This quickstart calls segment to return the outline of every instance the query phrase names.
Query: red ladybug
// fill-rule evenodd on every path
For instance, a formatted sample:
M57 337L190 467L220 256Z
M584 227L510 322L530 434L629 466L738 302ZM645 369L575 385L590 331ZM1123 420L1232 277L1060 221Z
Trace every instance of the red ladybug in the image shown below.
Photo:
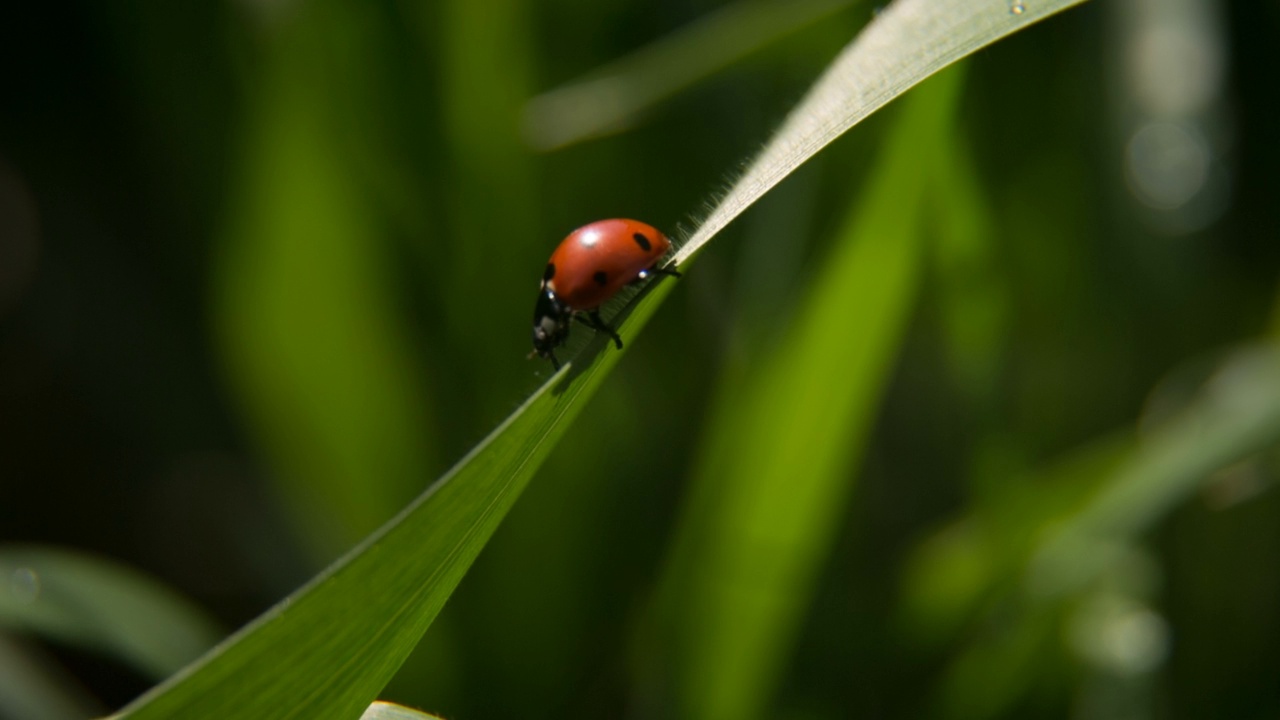
M656 264L672 245L663 234L648 224L626 219L610 219L595 222L577 229L565 238L553 253L544 271L533 320L533 352L529 355L549 359L557 370L560 365L553 351L567 340L571 320L575 319L596 331L608 334L620 350L622 342L616 331L600 318L598 308L626 285L657 275L680 276L674 269L658 268Z

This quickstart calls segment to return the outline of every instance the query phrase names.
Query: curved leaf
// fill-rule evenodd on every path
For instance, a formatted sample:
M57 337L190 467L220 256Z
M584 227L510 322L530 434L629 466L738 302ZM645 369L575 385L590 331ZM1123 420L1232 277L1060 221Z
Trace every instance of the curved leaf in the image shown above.
M151 678L161 678L181 668L214 645L220 632L197 608L171 590L139 572L106 559L54 548L34 546L7 546L0 550L0 627L27 632L104 652L123 660Z
M559 436L619 357L595 337L567 354L567 364L470 454L389 523L291 597L277 605L197 663L132 703L121 715L130 718L354 718L366 709L424 632ZM863 117L951 61L1080 0L1054 0L1031 6L1021 16L996 3L950 0L900 0L889 7L854 41L797 109L762 154L677 255L685 261L727 223L808 158ZM662 283L625 308L620 332L631 339L674 283Z
M762 717L770 706L772 686L780 679L821 566L835 540L880 401L919 292L926 200L932 165L949 133L963 75L953 71L936 79L909 100L868 181L869 190L851 209L831 256L825 260L790 330L767 356L756 361L747 380L721 390L712 433L699 464L667 580L666 608L675 635L664 665L675 668L683 716L699 718Z

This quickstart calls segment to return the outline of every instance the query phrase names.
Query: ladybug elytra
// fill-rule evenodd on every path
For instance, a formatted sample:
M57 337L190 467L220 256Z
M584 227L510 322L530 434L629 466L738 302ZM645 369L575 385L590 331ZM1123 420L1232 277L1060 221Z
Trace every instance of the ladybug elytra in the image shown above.
M601 319L598 308L615 295L625 286L658 275L680 276L675 270L657 267L657 263L670 249L671 243L661 232L647 224L627 219L609 219L595 222L577 229L567 236L553 253L544 271L533 320L533 352L529 355L551 360L556 370L561 366L553 351L568 338L570 323L575 319L596 331L607 334L621 350L622 342L616 331Z

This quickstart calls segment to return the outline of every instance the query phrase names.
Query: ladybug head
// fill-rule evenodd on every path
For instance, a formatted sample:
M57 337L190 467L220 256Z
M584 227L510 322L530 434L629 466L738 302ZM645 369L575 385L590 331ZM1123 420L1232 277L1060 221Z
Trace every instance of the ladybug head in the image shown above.
M562 303L552 290L544 288L540 290L533 321L533 351L529 357L536 356L550 360L555 368L559 369L559 363L554 354L554 349L564 343L568 335L572 311Z

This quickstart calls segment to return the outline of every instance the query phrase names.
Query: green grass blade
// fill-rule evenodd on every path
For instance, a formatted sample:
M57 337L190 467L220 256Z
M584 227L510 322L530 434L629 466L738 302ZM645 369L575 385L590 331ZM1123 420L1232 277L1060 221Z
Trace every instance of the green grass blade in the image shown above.
M946 357L954 381L962 393L974 403L992 402L1001 370L1002 354L1011 314L1009 284L1000 270L998 238L993 210L965 142L957 140L943 146L935 164L935 182L930 192L935 204L937 238L929 254L938 276L938 309L945 341Z
M125 708L121 718L354 718L368 706L427 628L552 446L618 356L614 355L580 373L566 367L429 490L384 527L302 589L263 615L206 657Z
M182 597L137 571L102 558L51 548L35 546L7 546L0 549L0 628L32 633L107 654L123 661L149 677L164 678L212 647L221 634L211 621Z
M1003 498L1000 507L986 507L923 545L907 577L904 625L923 624L923 636L934 642L956 636L961 624L977 629L976 635L945 671L936 705L946 717L999 717L1030 691L1052 663L1048 658L1065 653L1063 623L1072 621L1071 611L1101 592L1141 592L1142 535L1213 478L1213 474L1280 443L1280 348L1268 346L1240 351L1223 363L1186 409L1138 437L1130 434L1095 442Z
M620 130L660 102L779 39L850 5L853 0L739 0L625 57L619 59L581 79L543 93L529 101L522 120L524 134L529 144L537 150L549 151Z
M364 711L421 637L548 452L620 355L595 337L564 356L571 361L453 469L389 523L291 597L280 603L193 665L125 708L123 718L354 718ZM685 259L770 187L858 120L953 60L1074 2L1058 0L1031 7L1022 16L993 16L987 4L942 0L899 0L867 29L807 99L680 254ZM675 283L663 282L623 309L622 335L630 341ZM310 127L310 117L290 115L302 131ZM284 133L278 140L290 144L296 139ZM802 119L812 112L819 126Z
M1212 473L1280 442L1280 351L1271 345L1236 353L1224 363L1187 410L1145 437L1131 460L1123 465L1084 509L1061 526L1042 545L1030 564L1028 590L1051 597L1079 591L1117 560L1137 537L1202 486Z
M348 13L360 15L369 9L330 4L299 7L299 17L283 27L275 37L255 93L245 136L240 182L232 204L213 279L220 344L233 388L271 465L273 478L316 556L327 562L376 528L412 498L421 487L432 453L425 390L389 291L387 256L359 182L342 158L350 139L325 82L331 82L324 60L347 22L362 28Z
M1012 579L1022 576L1045 527L1062 522L1081 510L1102 484L1133 456L1137 444L1132 432L1123 432L1091 442L1045 468L1002 484L1000 492L981 499L974 510L925 539L909 559L903 576L897 623L900 632L920 646L937 647L955 640L1001 588L1008 590Z
M898 0L892 3L843 51L790 114L779 131L677 253L678 263L696 253L709 239L795 169L858 122L911 87L960 58L1083 0L1051 0L1017 5L1024 9L1016 14L1007 3L969 0Z
M521 245L540 242L532 229L539 226L538 182L531 156L511 120L528 94L537 61L532 34L531 8L526 0L449 0L420 6L418 26L424 47L439 45L441 55L443 128L448 154L448 181L440 190L446 203L440 210L449 241L444 249L427 239L422 241L440 255L423 280L439 285L448 298L468 298L474 294L476 278L486 278L486 302L497 307L525 306L531 297L528 269L518 262L493 262L496 254L520 255ZM476 322L476 308L469 302L452 302L443 305L455 353L474 354L467 364L501 373L500 363L511 348L504 334ZM495 397L510 402L500 392Z
M879 402L918 293L929 165L949 131L962 77L957 71L941 78L910 100L869 181L870 191L854 206L791 330L743 383L722 390L707 451L699 463L691 503L684 517L664 597L675 635L670 651L685 717L760 717L769 706L772 687L780 678L822 562L834 539Z
M46 654L23 643L4 632L0 632L0 717L28 720L82 720L87 717L98 717L104 712L100 704L83 689L83 683Z
M999 495L923 543L911 561L903 585L903 614L899 624L907 631L937 641L955 633L964 619L973 619L985 599L1010 578L1022 578L1029 595L1058 596L1078 592L1137 541L1139 535L1194 493L1214 473L1280 441L1280 351L1266 347L1238 353L1221 366L1215 381L1201 391L1195 403L1141 438L1131 431L1098 439L1030 478L1011 484Z

